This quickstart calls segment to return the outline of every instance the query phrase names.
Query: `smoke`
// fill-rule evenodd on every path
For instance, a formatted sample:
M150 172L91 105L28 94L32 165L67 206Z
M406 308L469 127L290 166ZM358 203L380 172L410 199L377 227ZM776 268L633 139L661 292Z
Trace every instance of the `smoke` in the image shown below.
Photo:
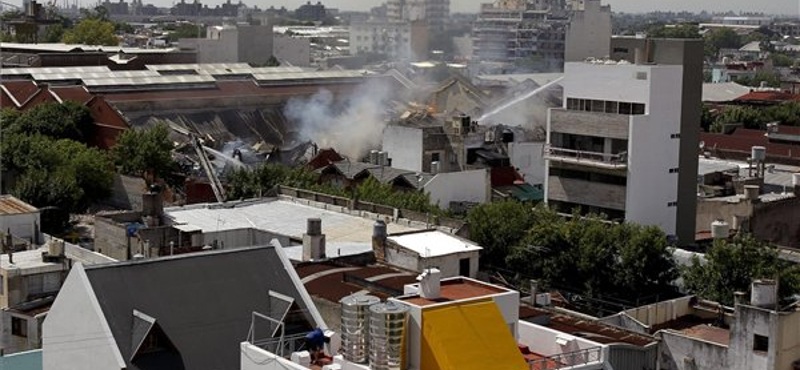
M369 150L378 146L381 142L383 129L386 125L385 111L391 94L391 88L384 82L373 80L357 86L355 91L347 95L336 97L328 89L322 89L309 98L293 98L289 100L284 110L286 117L299 126L299 132L302 137L312 141L321 147L330 147L355 161L366 155Z

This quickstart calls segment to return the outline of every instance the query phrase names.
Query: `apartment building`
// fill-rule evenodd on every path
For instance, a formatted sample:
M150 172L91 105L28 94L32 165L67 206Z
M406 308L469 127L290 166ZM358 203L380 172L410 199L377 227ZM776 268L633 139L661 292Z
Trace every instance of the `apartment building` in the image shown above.
M352 24L350 28L350 51L352 55L375 54L381 54L392 60L408 60L413 61L426 59L428 51L428 28L423 21L394 21L368 20L366 21Z
M431 30L435 31L439 31L443 30L445 25L448 21L450 13L450 0L390 0L386 2L387 10L387 18L391 21L399 22L406 21L426 21Z
M523 63L541 71L561 70L565 60L574 61L590 56L607 53L611 31L611 11L609 6L602 6L600 0L498 0L493 3L483 4L473 31L473 58L482 62Z
M697 41L624 38L614 38L612 42L612 51L619 60L567 63L565 69L563 107L551 109L548 114L546 155L547 165L545 188L547 203L561 211L570 212L577 207L584 212L597 212L607 214L610 219L657 226L683 243L694 242L697 178L697 150L699 130L702 60L702 43Z

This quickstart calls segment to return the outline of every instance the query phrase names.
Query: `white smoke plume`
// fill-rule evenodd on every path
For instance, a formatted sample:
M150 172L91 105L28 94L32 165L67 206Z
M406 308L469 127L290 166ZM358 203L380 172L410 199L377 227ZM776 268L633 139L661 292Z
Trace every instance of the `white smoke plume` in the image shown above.
M392 91L387 84L373 79L361 85L354 92L338 97L324 88L309 98L293 98L289 100L284 110L286 117L299 126L300 136L314 142L321 148L330 147L354 161L362 158L371 149L377 147L381 143L383 130L386 125L385 112Z

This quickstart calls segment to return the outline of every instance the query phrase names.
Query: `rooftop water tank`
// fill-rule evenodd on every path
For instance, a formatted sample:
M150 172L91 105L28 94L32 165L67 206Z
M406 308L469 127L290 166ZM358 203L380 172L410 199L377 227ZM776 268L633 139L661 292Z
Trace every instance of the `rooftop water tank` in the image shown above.
M380 299L374 296L368 295L351 295L343 298L340 302L342 311L341 320L342 354L346 360L356 363L364 364L368 362L369 340L368 336L369 328L369 307L376 304L380 303Z
M392 301L381 304L377 304L370 307L370 339L369 362L371 370L401 370L405 368L403 361L405 333L408 310L407 306Z
M751 305L764 308L773 308L777 303L778 292L777 291L777 284L775 280L765 279L753 281L751 288Z
M766 148L762 146L753 146L751 149L751 156L752 160L757 162L761 162L765 161L766 157Z

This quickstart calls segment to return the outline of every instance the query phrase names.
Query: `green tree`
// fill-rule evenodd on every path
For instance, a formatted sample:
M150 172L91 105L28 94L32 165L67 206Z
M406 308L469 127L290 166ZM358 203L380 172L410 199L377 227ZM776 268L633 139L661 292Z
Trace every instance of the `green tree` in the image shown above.
M69 101L60 104L56 103L42 104L36 106L19 116L9 128L10 132L20 132L28 134L40 134L54 138L64 138L82 141L91 133L93 122L90 112L85 106Z
M651 26L647 31L648 36L655 38L667 38L690 39L698 39L702 37L700 34L698 26L693 24L679 24L681 25L671 26L659 25Z
M82 44L91 45L114 46L118 45L119 41L114 34L115 26L112 22L96 18L86 18L79 22L72 29L65 31L62 41L68 44Z
M182 38L197 38L204 37L205 33L205 29L204 26L199 24L197 25L189 23L183 23L173 26L169 26L165 28L169 32L168 37L171 42L175 42Z
M779 67L790 67L794 65L797 59L791 57L787 55L778 53L769 54L774 66Z
M756 87L761 87L762 83L766 84L767 87L780 87L781 83L780 75L772 72L763 71L759 71L752 77L745 77L739 78L736 82L743 85L747 86Z
M164 124L158 124L147 128L132 128L125 131L119 136L117 143L112 149L111 154L115 164L120 168L121 172L131 175L141 176L150 171L157 176L164 178L174 169L175 163L172 157L173 144L169 137L169 127Z
M59 24L48 26L45 29L45 33L42 41L48 43L57 43L61 41L63 37L65 31L63 25Z
M713 29L704 36L705 44L705 55L712 58L716 58L720 50L724 48L740 48L742 44L741 38L734 30L727 28L719 28L717 29Z
M780 296L786 298L800 292L800 267L779 259L777 250L774 246L757 240L750 235L736 237L732 241L722 240L716 241L706 254L704 262L695 257L690 265L683 269L682 274L686 289L692 293L707 299L717 301L730 306L733 302L733 293L737 291L749 292L752 281L756 279L779 279Z
M485 248L482 262L489 265L504 266L506 255L511 252L512 248L519 243L527 231L533 224L533 217L531 213L531 206L516 202L506 201L502 202L491 203L478 206L470 210L467 215L467 221L470 226L470 238Z
M717 117L715 121L716 127L721 127L725 124L743 124L745 128L762 129L766 123L764 119L765 117L759 109L753 108L746 106L732 106L724 109ZM715 132L722 132L720 130Z

